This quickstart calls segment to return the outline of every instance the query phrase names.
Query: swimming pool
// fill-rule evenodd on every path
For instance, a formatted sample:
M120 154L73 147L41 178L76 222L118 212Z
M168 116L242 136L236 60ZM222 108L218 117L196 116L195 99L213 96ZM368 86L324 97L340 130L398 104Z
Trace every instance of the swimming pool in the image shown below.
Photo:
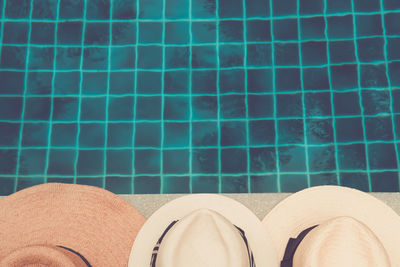
M400 2L395 0L160 0L11 0L0 0L0 195L6 195L31 185L47 182L63 182L96 185L117 193L276 192L294 192L307 187L324 184L339 184L367 191L399 191L400 140Z

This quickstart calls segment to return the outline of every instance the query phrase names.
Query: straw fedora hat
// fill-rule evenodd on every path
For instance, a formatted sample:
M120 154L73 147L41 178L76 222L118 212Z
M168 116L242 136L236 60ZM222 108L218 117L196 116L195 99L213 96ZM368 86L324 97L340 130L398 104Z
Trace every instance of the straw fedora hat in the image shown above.
M111 192L96 187L71 184L50 183L31 187L17 192L0 200L0 267L29 266L75 267L100 266L127 266L130 250L137 233L145 221L144 217L131 205Z
M385 267L400 267L400 254L398 248L400 241L400 217L389 207L381 201L363 192L349 188L337 186L318 186L303 190L292 195L282 201L263 219L263 223L271 236L277 251L281 267L331 267L335 266L350 267L368 266Z
M158 209L146 222L140 231L134 243L129 260L129 267L205 267L278 267L278 261L274 248L268 234L258 218L247 208L237 201L220 195L204 194L197 194L177 198Z

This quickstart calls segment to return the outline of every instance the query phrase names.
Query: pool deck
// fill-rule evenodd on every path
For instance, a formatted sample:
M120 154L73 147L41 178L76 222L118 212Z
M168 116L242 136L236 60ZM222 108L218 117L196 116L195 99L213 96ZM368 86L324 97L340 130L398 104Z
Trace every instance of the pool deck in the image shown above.
M272 208L282 200L292 194L290 193L253 193L251 194L222 194L238 201L243 204L255 213L259 219L263 219L268 212L272 210ZM151 214L163 205L170 201L179 197L187 195L188 194L133 194L131 195L125 194L118 195L135 207L145 218L149 218ZM367 193L381 200L392 208L396 212L400 215L400 193ZM0 199L4 197L0 195Z
M242 203L250 209L261 219L278 203L291 194L289 193L254 193L250 194L222 194L232 198ZM137 210L147 218L160 207L170 201L185 194L165 194L161 195L157 194L143 194L141 195L119 195L124 199L137 208ZM368 193L381 200L391 207L392 207L394 211L400 214L400 193Z

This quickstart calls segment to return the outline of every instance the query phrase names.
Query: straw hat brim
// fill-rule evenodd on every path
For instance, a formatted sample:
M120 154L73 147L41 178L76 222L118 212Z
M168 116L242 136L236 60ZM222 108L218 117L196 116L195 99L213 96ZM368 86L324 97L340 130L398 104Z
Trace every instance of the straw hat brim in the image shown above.
M74 250L86 258L92 266L127 266L129 255L134 240L145 220L143 216L131 205L116 195L106 190L91 186L68 184L49 183L27 188L0 200L0 260L17 248L35 245L60 245Z
M256 266L266 266L271 267L278 266L278 262L276 253L270 238L265 228L255 214L242 204L232 199L220 195L202 194L195 194L181 197L171 201L156 211L146 222L137 236L131 251L128 267L139 267L150 266L150 262L153 249L158 240L167 227L171 222L182 218L193 211L203 208L206 208L217 212L226 218L233 224L244 230L255 259Z
M398 247L400 243L400 217L391 208L381 201L363 192L349 188L337 186L318 186L303 190L292 195L277 204L266 216L262 222L271 236L277 251L280 261L283 257L289 238L298 236L301 231L335 217L344 216L352 217L362 222L372 230L382 243L389 256L391 262L391 266L400 266L400 253L398 253Z

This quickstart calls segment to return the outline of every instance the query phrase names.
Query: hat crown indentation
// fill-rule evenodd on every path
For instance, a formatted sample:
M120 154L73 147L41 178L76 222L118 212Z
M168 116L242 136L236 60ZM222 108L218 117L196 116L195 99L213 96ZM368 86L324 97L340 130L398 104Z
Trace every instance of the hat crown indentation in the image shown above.
M200 209L194 211L177 222L164 237L159 249L156 266L159 267L184 267L188 266L195 267L205 266L210 267L249 267L249 259L246 246L243 240L235 226L223 216L216 212L208 209Z
M321 224L317 227L310 231L300 244L295 253L293 260L293 267L321 267L319 266L330 267L338 266L347 267L390 267L390 260L381 242L371 230L363 223L351 217L338 217L329 220Z

